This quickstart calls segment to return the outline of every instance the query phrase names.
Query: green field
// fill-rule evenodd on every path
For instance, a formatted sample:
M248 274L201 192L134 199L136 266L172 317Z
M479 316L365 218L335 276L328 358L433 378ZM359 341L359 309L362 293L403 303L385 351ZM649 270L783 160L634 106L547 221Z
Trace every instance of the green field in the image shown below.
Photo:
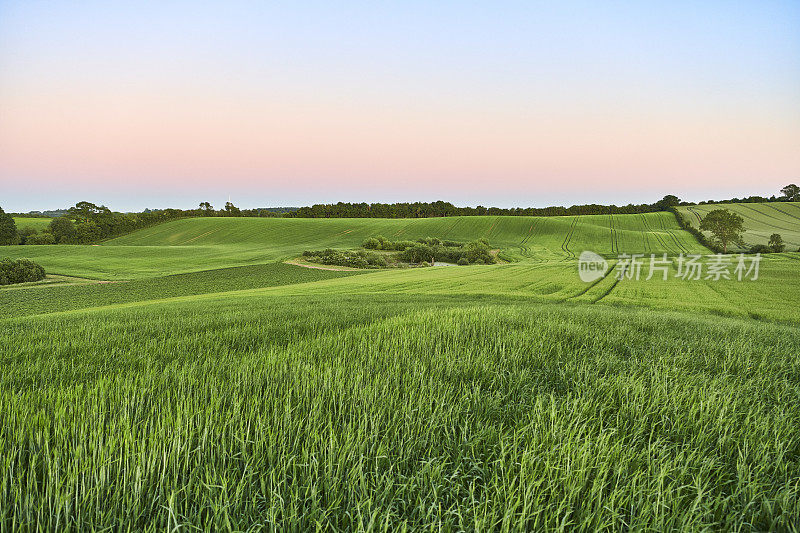
M744 219L745 233L745 241L748 245L767 244L771 235L777 233L781 235L785 243L787 251L797 252L800 248L800 202L769 202L767 203L713 204L677 207L684 218L695 226L699 227L699 221L709 212L716 209L727 209L738 214Z
M32 228L38 231L41 231L48 227L52 219L48 218L34 217L14 217L14 221L19 231L26 228Z
M372 530L797 531L800 526L800 253L765 255L758 280L684 280L674 277L680 253L710 254L667 213L582 217L467 217L403 220L347 219L186 219L155 226L94 246L6 246L4 255L34 258L51 272L85 278L56 284L0 288L0 413L0 529ZM381 234L391 239L434 237L463 241L486 238L505 260L503 264L343 272L309 269L282 263L308 249L357 247L365 238ZM615 280L614 270L591 284L579 281L576 256L586 249L601 253L615 266L619 253L670 254L669 279Z
M449 217L430 219L305 219L191 218L165 223L105 242L98 246L76 246L8 247L6 253L12 257L27 257L40 263L51 273L109 280L133 279L218 268L257 264L296 257L306 250L357 247L367 238L379 235L395 240L431 237L463 241L485 238L510 261L545 262L574 259L582 250L591 250L609 257L616 257L618 253L703 253L707 251L689 234L681 230L671 213L650 213L642 215L629 215L569 217Z

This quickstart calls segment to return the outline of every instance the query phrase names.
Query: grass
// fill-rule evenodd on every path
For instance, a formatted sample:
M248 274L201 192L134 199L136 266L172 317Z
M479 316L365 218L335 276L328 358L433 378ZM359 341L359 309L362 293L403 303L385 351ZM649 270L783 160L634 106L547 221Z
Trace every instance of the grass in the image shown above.
M771 202L765 203L719 204L684 206L678 208L684 218L698 228L700 219L714 209L728 209L744 218L745 234L745 240L748 245L767 244L770 236L774 233L780 234L786 244L786 251L797 252L800 247L800 202Z
M13 217L18 230L25 228L32 228L38 231L41 231L48 227L52 219L51 218L33 217Z
M6 320L0 334L4 372L0 378L0 404L5 419L0 430L0 521L9 528L74 529L332 529L683 530L722 529L791 530L800 516L800 412L794 406L800 393L800 341L795 328L748 321L604 307L540 305L500 298L478 303L472 298L417 296L272 297L258 294L211 295L111 309Z
M488 239L492 247L501 249L501 257L511 261L536 262L573 259L587 248L612 258L619 253L657 253L706 252L690 234L680 229L671 213L650 213L642 215L588 216L580 217L450 217L431 219L296 219L198 218L178 220L144 229L106 242L99 246L26 246L8 247L3 251L12 258L26 257L39 262L51 273L111 280L137 279L225 267L250 265L297 257L305 250L358 247L366 238L381 235L393 240L432 237L467 242L482 238Z
M117 283L73 283L51 287L44 285L23 288L9 287L0 289L0 318L106 306L117 304L169 298L184 296L295 284L343 277L361 273L359 271L339 272L302 268L280 263L235 267Z
M0 288L0 530L365 530L800 531L800 310L800 253L773 254L763 259L758 281L681 281L672 266L668 280L615 280L614 271L591 285L579 281L575 257L583 248L601 252L613 267L618 253L709 253L678 228L671 214L542 218L506 217L394 220L195 219L161 224L97 246L6 247L9 252L34 257L53 273L128 281ZM512 264L351 272L314 270L275 262L309 249L358 246L366 237L381 234L393 240L431 236L466 241L486 236Z

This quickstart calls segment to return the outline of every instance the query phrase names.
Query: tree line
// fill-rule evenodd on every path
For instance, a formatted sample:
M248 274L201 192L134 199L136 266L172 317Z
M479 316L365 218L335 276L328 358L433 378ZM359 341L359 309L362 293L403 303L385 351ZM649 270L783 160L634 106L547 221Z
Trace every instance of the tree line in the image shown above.
M178 209L146 210L140 213L125 213L113 212L105 206L83 201L68 209L64 215L53 219L47 229L41 232L31 228L17 229L12 216L0 209L0 245L17 244L87 244L118 236L159 223L189 217L279 217L302 218L422 218L456 216L563 216L613 214L632 214L672 210L679 205L692 205L673 195L667 195L653 204L629 204L624 206L591 204L537 208L459 207L445 201L402 203L355 203L317 204L305 207L242 209L227 201L223 209L216 209L208 202L201 202L197 209L184 210ZM730 200L699 202L705 204L746 203L780 201L800 201L800 187L792 183L781 189L782 196L738 198ZM704 239L696 234L704 245Z

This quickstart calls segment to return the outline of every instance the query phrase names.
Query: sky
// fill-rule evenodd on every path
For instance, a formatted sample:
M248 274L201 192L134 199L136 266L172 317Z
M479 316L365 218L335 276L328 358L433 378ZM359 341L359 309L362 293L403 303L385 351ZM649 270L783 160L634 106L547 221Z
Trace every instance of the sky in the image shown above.
M333 202L449 201L457 205L540 206L586 203L649 203L671 193L689 201L775 194L787 183L800 181L800 1L483 1L219 1L0 1L0 207L15 212L61 208L85 199L121 211L166 207L190 208L205 200L220 208L229 198L240 207L294 206Z

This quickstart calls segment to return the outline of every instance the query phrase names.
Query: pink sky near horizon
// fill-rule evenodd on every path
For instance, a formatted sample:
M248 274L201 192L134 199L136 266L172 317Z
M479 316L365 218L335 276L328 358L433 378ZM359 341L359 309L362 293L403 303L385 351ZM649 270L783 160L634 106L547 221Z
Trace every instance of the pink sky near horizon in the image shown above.
M0 178L4 191L0 201L7 210L58 208L86 197L120 210L164 206L189 207L206 198L219 205L230 195L245 207L343 201L430 201L441 198L458 204L516 206L555 204L650 202L670 192L690 200L776 193L781 186L800 179L800 95L793 93L800 75L793 70L765 82L733 69L720 78L742 77L748 84L726 87L719 79L695 71L660 75L624 66L587 74L562 68L541 80L521 67L504 78L456 69L418 79L419 72L365 70L353 78L337 74L328 62L309 74L268 69L256 75L201 62L172 70L158 56L138 58L129 73L119 66L84 70L91 61L77 57L81 70L32 53L33 64L13 59L0 48L0 66L11 73L11 83L0 83ZM620 68L625 75L618 80L611 75Z

